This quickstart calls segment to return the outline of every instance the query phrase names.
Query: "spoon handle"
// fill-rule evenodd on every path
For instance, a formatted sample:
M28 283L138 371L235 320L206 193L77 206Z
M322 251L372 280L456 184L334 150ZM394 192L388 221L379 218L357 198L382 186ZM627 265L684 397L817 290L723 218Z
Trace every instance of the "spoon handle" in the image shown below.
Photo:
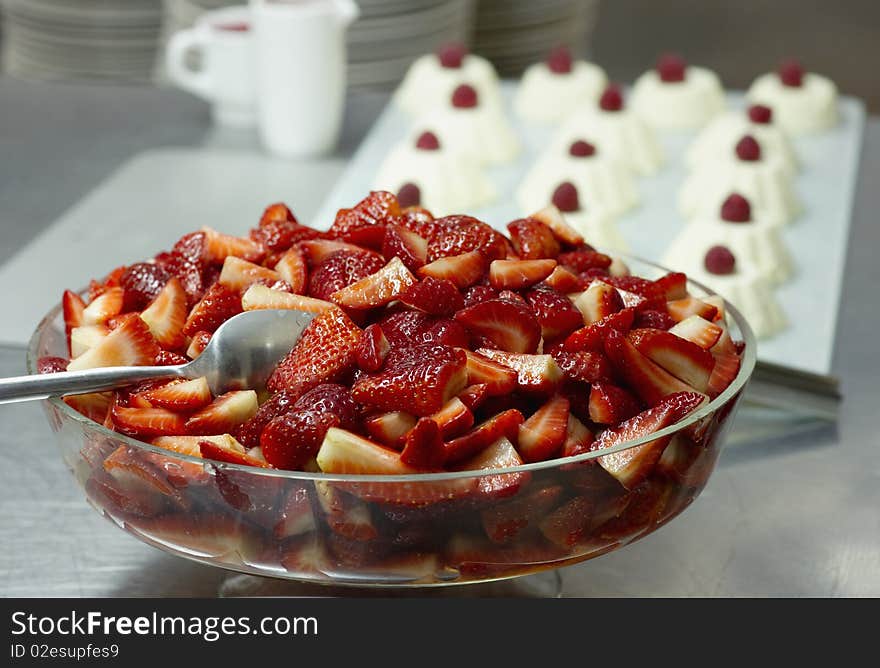
M0 404L40 399L67 394L80 394L111 389L131 384L145 379L182 376L184 365L176 366L123 367L110 367L68 372L23 376L0 379Z

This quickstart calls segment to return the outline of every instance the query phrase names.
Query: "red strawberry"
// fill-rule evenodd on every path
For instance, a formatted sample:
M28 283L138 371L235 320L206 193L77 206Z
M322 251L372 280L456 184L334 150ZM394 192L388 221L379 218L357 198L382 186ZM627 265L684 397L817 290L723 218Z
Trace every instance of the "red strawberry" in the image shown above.
M581 249L562 253L557 258L559 264L577 273L585 272L592 269L602 269L607 270L613 260L608 256L597 251Z
M619 331L611 330L605 340L605 351L620 375L626 380L629 387L649 406L656 405L667 395L679 392L692 392L693 388L673 376L641 353Z
M438 411L450 399L461 391L466 385L466 356L464 351L447 346L437 345L420 345L401 350L393 350L386 359L384 370L378 374L365 376L356 381L352 389L352 394L355 400L372 408L383 411L405 410L419 416L427 416Z
M654 281L654 285L667 301L681 299L687 297L687 278L685 274L680 272L672 272Z
M176 277L172 277L167 282L150 305L142 312L140 316L147 325L157 342L166 349L180 349L184 344L183 328L188 315L187 296L180 282Z
M582 350L588 350L599 351L603 350L604 341L611 330L626 332L632 327L635 312L631 309L625 309L576 331L569 335L563 344L563 350L570 352L576 352Z
M678 392L661 399L656 405L613 428L605 429L594 444L594 450L603 450L613 446L647 436L673 424L698 408L705 401L705 395L692 392ZM648 476L661 456L672 434L636 447L623 450L599 457L597 462L627 489L633 489Z
M466 253L470 251L478 250L489 260L501 259L507 256L508 243L502 235L486 224L470 216L458 215L441 218L434 221L440 228L429 241L427 252L427 261L432 262L440 258Z
M185 418L178 414L162 408L130 408L117 405L112 406L112 421L118 431L127 435L141 438L168 435L182 435L186 433Z
M518 290L528 288L545 279L550 275L556 266L556 261L551 259L539 259L537 260L495 260L490 263L489 279L492 286L498 289Z
M383 444L396 449L400 449L405 435L414 428L419 419L414 416L402 411L393 411L369 418L365 423L366 430L370 437Z
M568 224L557 207L550 205L530 216L546 225L560 242L571 247L576 247L584 243L583 237L572 227Z
M63 294L62 303L63 317L69 346L70 334L73 328L79 327L85 325L83 314L85 308L85 304L81 297L70 290L66 290Z
M525 295L541 327L543 337L546 342L569 334L583 326L584 320L581 313L568 297L552 289L533 289Z
M424 208L418 207L408 207L402 212L400 216L392 218L390 224L398 224L415 233L427 240L432 238L441 227L436 223L432 214Z
M610 315L616 313L624 308L624 303L617 289L612 286L597 280L592 283L573 303L582 314L584 321L588 325L599 321Z
M473 412L483 403L488 396L488 384L477 383L468 386L457 396L467 408Z
M667 308L670 315L676 322L680 322L690 316L697 315L707 320L712 321L717 313L717 308L694 297L687 297L682 299L667 302Z
M166 500L172 500L180 507L187 507L187 503L171 482L168 475L158 466L151 463L140 453L134 449L124 446L120 446L115 450L103 461L102 468L107 473L119 484L120 491L137 494L139 492L146 491L158 495Z
M588 452L593 441L593 434L585 425L572 415L569 415L567 425L565 438L560 455L562 457L567 457L576 456Z
M370 373L378 371L382 366L387 355L390 350L390 345L381 328L378 324L373 324L365 328L362 335L355 352L355 358L359 368L366 372Z
M224 322L230 318L242 312L242 305L240 293L216 282L209 289L198 303L191 310L183 328L183 333L187 336L192 336L200 331L214 332Z
M720 353L714 356L715 362L710 378L708 382L707 389L709 396L714 398L723 392L735 378L739 372L741 361L740 355Z
M102 425L108 417L110 411L113 395L111 392L101 392L76 395L69 395L62 398L64 402L78 412L88 418Z
M456 313L455 319L474 334L486 338L501 350L517 353L533 353L537 348L541 335L541 327L531 310L527 307L501 299L493 299L466 308Z
M338 212L335 220L329 231L330 236L348 241L353 233L369 227L384 224L390 218L401 214L400 206L395 195L385 191L373 191L351 209L343 209Z
M635 415L640 409L639 403L631 394L621 387L605 382L597 382L592 384L589 401L589 411L590 419L598 424L615 425Z
M454 320L434 317L417 311L401 311L387 315L378 322L393 349L421 344L440 344L458 347L467 347L469 343L469 337L463 326Z
M371 252L356 245L337 240L327 239L313 239L298 243L296 247L302 251L308 265L313 268L322 264L332 255L340 250L348 251L352 253Z
M676 324L674 320L664 311L649 309L637 311L633 325L636 328L651 328L663 330L668 330Z
M693 343L707 350L713 347L718 341L722 333L721 327L697 315L693 315L679 322L669 329L669 332Z
M484 385L485 394L489 396L507 395L515 389L517 384L517 373L514 369L498 363L482 355L466 350L467 360L467 383Z
M312 503L312 498L314 494L314 488L305 483L301 486L295 484L287 494L282 506L281 518L273 529L273 534L276 539L280 540L313 532L316 526Z
M158 295L171 276L164 267L157 263L137 263L126 267L120 278L120 285L124 291L124 300L121 310L127 311L142 310Z
M288 249L276 264L274 268L278 275L291 286L291 291L296 294L304 294L308 286L308 267L304 252L299 246Z
M458 463L476 456L486 448L501 438L506 438L515 442L518 435L518 430L524 419L520 411L512 409L497 414L465 434L446 443L445 448L445 461L446 465Z
M613 379L615 375L614 370L609 360L604 353L597 351L583 350L585 351L569 352L560 350L553 353L553 357L562 372L568 379L587 383L591 383Z
M510 302L524 307L528 307L528 302L518 293L508 289L505 289L498 292L497 298L501 300Z
M532 490L503 503L495 504L481 511L481 518L484 530L488 538L494 543L501 544L510 542L537 524L555 504L562 492L562 486L550 486Z
M69 363L67 370L74 371L100 367L149 365L153 364L160 350L147 325L137 314L131 314L115 329L96 345Z
M517 389L529 394L547 394L553 392L563 377L563 373L551 355L547 354L539 355L510 353L490 349L480 348L476 352L502 365L510 368L517 372Z
M83 311L83 321L84 325L102 324L106 323L109 319L121 313L124 303L124 290L120 287L110 287L96 297L87 305Z
M313 410L292 410L271 420L262 431L260 438L261 451L267 462L276 468L292 470L302 470L316 455L329 428L340 425L340 420L336 415Z
M426 313L434 315L449 315L463 308L464 300L455 283L446 279L438 279L428 276L422 280L411 285L398 296L401 302Z
M194 359L200 355L207 346L212 336L211 332L200 331L193 334L191 342L187 349L186 354L189 359Z
M589 285L589 281L585 281L576 274L564 267L558 265L544 282L558 292L563 294L567 294L582 291Z
M400 225L389 225L385 231L382 246L382 254L388 260L394 257L400 258L409 270L415 272L426 263L428 242L416 233Z
M200 440L198 443L200 455L204 458L225 463L262 468L271 468L266 462L245 452L239 450L224 447L211 440Z
M274 371L267 384L267 388L271 393L285 389L297 396L322 383L335 381L349 369L354 360L355 351L361 336L361 330L338 308L317 315L306 328L297 344Z
M188 363L190 359L181 354L165 350L161 350L156 357L154 364L157 366L176 366Z
M476 250L457 255L451 255L437 259L430 263L418 268L418 274L423 277L431 277L437 279L446 279L452 281L459 289L467 288L479 280L485 273L487 265L486 259L480 251Z
M262 246L268 253L277 255L286 251L299 242L321 237L322 233L306 226L300 225L287 207L282 204L274 204L266 209L258 226L249 232L250 239Z
M559 452L566 437L569 413L569 402L565 397L557 396L550 399L519 427L518 442L518 451L525 462L535 462L550 459Z
M443 439L451 438L457 436L471 428L474 423L474 416L467 406L457 397L453 397L437 412L430 416L433 421L438 425Z
M237 439L247 448L257 447L260 443L260 436L265 426L275 418L294 409L295 396L283 390L274 394L261 405L253 416L239 426L236 432Z
M191 434L198 435L206 435L230 433L253 416L258 411L258 404L256 394L253 390L230 391L218 397L210 404L192 415L186 422L186 431Z
M674 376L701 392L706 392L709 380L715 361L711 353L695 344L667 331L652 329L636 329L629 332L628 337L637 350Z
M161 387L144 392L138 396L147 401L150 406L162 408L178 412L190 412L198 410L211 403L212 397L206 378L202 377L187 381L168 384Z
M488 285L474 285L466 290L464 296L464 306L469 307L499 297L498 291L494 288Z
M576 545L589 531L595 505L593 500L586 496L577 496L568 501L543 518L539 526L541 533L552 543L564 549L569 549Z
M230 256L225 259L218 282L236 292L241 293L253 284L258 282L266 285L270 285L282 279L277 272L260 265L255 264L234 256Z
M335 414L340 420L340 427L354 431L360 428L361 422L360 408L352 396L349 388L343 385L331 383L324 383L313 388L306 392L295 401L295 408L303 410L315 410L321 412Z
M69 360L60 357L52 356L45 356L39 358L37 362L37 374L45 374L62 372L66 370L69 363Z
M363 542L373 541L379 534L372 520L369 507L364 503L341 491L340 486L319 480L315 486L316 496L318 504L324 515L323 519L334 534L350 541Z
M148 538L150 542L165 545L186 545L188 553L203 558L208 557L213 562L221 561L232 564L241 564L243 560L251 560L256 559L261 536L255 532L251 525L235 515L221 515L201 514L197 521L190 515L186 514L166 515L132 525L128 529Z
M244 311L250 311L264 309L277 309L298 310L313 313L321 313L337 309L335 305L330 302L284 291L262 285L256 284L249 287L241 298L241 304Z
M94 280L90 281L88 296L90 302L95 300L110 288L120 288L120 279L126 268L125 266L119 266L109 273L101 282Z
M329 302L332 294L357 282L371 275L385 267L385 262L381 256L373 252L360 249L354 250L343 249L335 252L330 255L313 271L310 283L309 295Z
M439 425L433 419L424 417L419 419L415 427L404 436L404 447L400 455L401 460L406 464L420 469L429 470L441 469L445 460L445 450Z
M257 243L249 239L221 233L208 227L204 227L200 230L204 235L202 257L206 262L221 264L228 256L235 256L251 262L259 262L265 254L264 249Z
M454 469L459 471L470 470L478 471L488 469L508 468L520 466L524 463L508 438L502 436L482 449L479 453L470 459L457 465ZM519 489L529 482L531 475L527 472L501 474L481 476L475 480L479 494L489 499L505 498L516 494ZM466 484L473 481L466 480L459 483Z
M551 258L556 258L560 251L560 246L551 229L541 222L533 218L526 218L512 221L507 226L514 249L521 259L528 260Z

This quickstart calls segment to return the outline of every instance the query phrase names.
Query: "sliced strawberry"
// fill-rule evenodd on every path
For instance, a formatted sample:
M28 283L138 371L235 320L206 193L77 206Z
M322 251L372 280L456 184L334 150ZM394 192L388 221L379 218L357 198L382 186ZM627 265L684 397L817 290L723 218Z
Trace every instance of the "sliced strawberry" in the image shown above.
M331 294L329 298L340 306L356 309L364 309L384 305L397 298L417 281L399 258L394 257L380 270Z
M453 397L437 412L430 416L433 421L437 423L442 437L444 439L452 438L459 435L472 427L474 423L474 416L470 409L457 397Z
M562 457L569 457L579 455L589 451L593 440L593 433L585 425L572 415L569 415L567 425L565 438L560 455Z
M352 391L353 398L360 403L380 411L405 410L419 416L428 416L440 410L442 406L465 387L467 381L466 364L467 359L464 351L443 345L420 345L401 350L393 350L386 359L384 370L377 374L364 376L355 382Z
M189 359L194 359L200 355L208 345L212 336L211 332L199 331L194 334L186 351L186 354Z
M322 313L337 309L335 305L329 302L314 298L279 290L262 285L256 284L247 289L241 299L241 303L244 311L250 311L264 309L279 309L296 310L314 313Z
M558 453L562 446L566 436L569 413L569 401L565 397L557 396L552 398L542 406L519 427L518 442L518 451L525 462L532 462L543 461L551 458Z
M552 353L554 359L564 375L570 380L591 383L612 380L615 376L614 369L606 355L602 352L588 350L573 352L559 350Z
M473 285L465 290L464 297L464 306L468 307L499 297L498 291L494 288L488 285Z
M87 325L100 324L104 324L111 318L121 313L123 308L124 296L124 290L120 287L113 287L108 289L89 303L83 311L82 316L83 324Z
M706 350L708 350L716 344L721 336L722 330L719 326L697 315L686 317L667 331L691 342Z
M398 216L402 213L396 195L386 191L373 191L351 209L340 209L329 231L330 236L348 241L353 233L369 227L381 225L385 223L392 217Z
M411 285L399 295L399 300L411 307L432 315L450 315L464 307L464 300L456 284L447 279L438 279L429 276Z
M141 317L147 325L156 340L162 347L173 350L181 348L184 344L183 328L187 319L188 310L187 301L187 296L180 282L176 277L171 277L150 305L141 313Z
M586 496L577 496L568 501L543 518L539 525L541 533L552 543L564 549L570 549L585 537L591 526L591 520L594 510L594 501Z
M62 398L64 402L78 412L88 418L100 424L104 423L108 416L111 406L113 395L111 392L101 392L76 395L69 395Z
M191 336L200 331L214 332L221 324L230 318L242 312L242 301L239 293L219 283L215 283L208 290L197 304L191 310L183 328L183 333L187 336Z
M625 305L617 289L612 286L600 281L594 281L574 302L575 307L581 312L585 323L589 325L600 321L609 316L622 310Z
M63 294L62 299L62 309L66 332L69 344L70 334L73 328L85 325L83 313L85 308L85 303L79 295L67 289Z
M710 348L710 352L714 355L726 354L730 355L737 354L738 350L731 337L728 326L724 320L717 320L713 323L721 329L721 334L715 344Z
M476 383L465 388L458 396L458 397L467 408L473 412L481 405L489 395L488 390L488 384Z
M566 553L545 540L524 537L507 545L500 546L485 539L478 539L469 534L455 536L450 540L445 552L447 563L465 576L483 579L519 575L525 572L531 572L545 566L551 566L558 560L565 558Z
M551 259L527 260L505 260L493 260L490 265L489 278L491 285L498 289L518 290L528 288L547 278L556 267L556 261Z
M635 329L627 335L637 350L674 376L702 393L706 391L715 361L711 353L697 345L670 332L653 329Z
M390 345L381 328L378 324L373 324L365 328L355 352L355 357L358 367L364 371L370 373L378 371L382 367L390 349Z
M161 264L154 262L141 262L126 267L120 277L119 282L124 291L124 301L122 311L142 310L157 296L172 275Z
M267 388L271 393L284 389L297 396L322 383L333 382L342 376L352 365L356 348L360 339L361 331L340 309L335 308L317 315L306 328L297 344L274 371L267 384Z
M390 225L385 229L382 245L382 253L387 260L397 257L401 259L408 269L415 272L426 263L428 242L425 238L401 225Z
M721 353L714 356L715 363L711 375L707 384L707 391L710 397L715 397L722 393L738 375L741 363L741 359L739 355Z
M584 322L581 312L567 296L551 289L533 289L526 294L526 298L537 318L542 330L542 336L546 342L569 334L583 326Z
M475 335L486 338L501 350L514 353L534 353L541 338L541 328L536 318L528 307L502 299L493 299L466 308L456 313L455 320L463 325Z
M687 278L685 274L680 272L672 272L654 281L654 285L663 295L667 301L681 299L687 297Z
M607 270L613 260L609 256L594 250L580 249L561 253L557 259L559 264L579 274L585 272L595 269Z
M578 292L584 290L588 284L576 274L564 267L558 265L551 274L543 282L561 294L568 294Z
M117 405L112 406L112 419L117 430L127 435L137 437L151 437L167 435L182 435L186 433L185 418L178 414L163 408L130 408Z
M698 408L706 399L705 395L692 392L679 392L663 398L654 406L615 427L606 429L595 442L594 449L601 450L650 435L673 424ZM643 445L598 457L598 463L621 483L626 489L633 489L649 475L660 458L672 435L648 442Z
M139 316L133 314L126 317L122 323L98 344L70 362L67 371L74 371L102 367L125 366L140 366L153 364L160 350L147 325Z
M105 325L83 325L72 329L69 335L69 346L71 357L75 358L80 356L90 349L101 343L109 334L111 330Z
M521 466L523 462L511 441L506 437L502 436L482 449L478 454L464 462L457 464L454 470L461 471L476 471ZM516 494L519 489L529 482L531 475L527 472L521 472L480 476L475 480L479 494L490 499L505 498ZM465 480L459 484L465 484L471 481Z
M404 436L415 427L419 419L409 413L401 411L393 411L375 416L366 420L365 427L370 437L383 444L396 449L401 449Z
M188 554L195 556L237 565L250 559L254 559L261 544L259 534L238 516L201 514L197 520L189 514L176 514L163 516L129 525L129 529L146 537L152 542L162 545L186 545Z
M433 419L424 417L419 419L415 427L404 436L404 447L400 455L401 461L416 468L426 470L437 470L442 468L445 460L445 449L439 425Z
M719 295L709 295L702 298L702 301L716 308L717 312L712 320L716 322L719 320L726 320L726 304L724 299Z
M584 243L583 237L570 225L567 222L557 207L550 205L528 217L543 223L549 228L560 242L569 246L576 247Z
M323 383L311 389L295 400L294 408L304 410L314 410L325 413L334 413L340 420L340 427L351 430L358 430L361 425L361 408L353 398L350 389L344 385L331 383Z
M228 256L234 256L252 262L259 262L266 253L261 245L249 239L221 233L208 227L202 227L200 231L204 234L204 242L202 256L206 262L222 264Z
M717 308L701 300L694 297L687 297L667 302L667 308L670 315L676 322L680 322L690 316L697 315L707 320L712 321L717 313Z
M543 487L522 494L513 499L493 505L481 511L481 518L484 530L487 536L493 543L500 544L508 543L537 525L546 514L557 502L562 492L562 486L555 486Z
M283 204L273 204L265 210L257 227L251 230L249 234L250 238L262 246L269 253L276 256L286 251L298 242L321 237L322 233L309 227L299 224L288 208Z
M215 435L191 436L180 435L157 437L151 440L152 445L182 454L195 457L202 457L199 443L206 441L212 442L219 447L229 450L234 450L241 453L245 452L244 446L229 434Z
M234 291L241 293L253 284L258 282L269 285L281 280L280 274L273 270L253 263L234 256L230 256L225 259L218 281L225 286Z
M620 375L626 380L629 387L649 406L657 405L665 396L679 392L693 392L693 388L673 376L640 352L619 331L611 330L605 340L605 351Z
M154 364L157 366L177 366L188 363L191 360L185 356L178 353L165 350L161 350L156 357Z
M177 412L191 412L199 410L212 402L212 395L205 377L202 377L183 382L170 384L136 395L146 400L151 406L168 409Z
M281 518L274 527L273 532L274 537L279 540L311 533L316 527L315 518L312 503L312 498L315 489L305 484L301 486L296 485L288 492L282 506Z
M615 425L637 414L641 410L638 402L631 394L621 387L605 382L595 382L591 388L589 402L589 413L591 421L606 425Z
M445 461L446 465L458 463L476 456L486 448L502 438L515 441L518 436L519 427L524 421L522 413L514 408L495 415L463 435L450 441L445 444Z
M604 341L611 329L622 332L628 332L634 322L634 311L630 309L625 309L576 331L569 335L563 344L563 349L568 352L576 352L582 350L590 350L599 351L603 350Z
M275 265L274 269L277 274L290 285L293 293L298 294L304 294L308 286L308 267L304 252L300 247L294 247L287 250Z
M431 277L437 279L444 279L452 281L458 288L463 289L473 285L484 275L487 265L486 259L480 251L472 251L457 255L452 255L437 259L430 263L418 268L418 274L423 277Z
M41 375L62 372L66 370L70 360L61 357L53 356L43 356L38 358L37 363L37 374Z
M649 328L665 330L671 329L676 323L668 313L664 310L663 311L651 309L641 309L636 312L635 319L633 323L633 327L638 328Z
M112 476L97 468L86 480L84 487L89 500L98 507L102 508L110 515L116 517L121 515L128 519L134 517L141 519L153 517L167 511L167 497L156 493L143 485L135 488L123 486Z
M550 228L542 222L534 218L524 218L508 223L507 227L514 249L521 259L528 260L542 259L546 258L555 259L560 251L560 245Z
M319 506L323 513L323 519L334 533L350 540L362 542L374 540L378 535L378 531L371 517L370 509L364 502L342 492L339 486L325 481L319 481L315 483L316 496Z
M313 270L309 286L309 294L314 297L329 301L332 294L353 284L369 276L382 269L386 263L380 254L356 247L354 250L343 249L332 253Z
M481 348L476 352L486 357L517 372L517 388L521 391L532 394L548 394L553 392L563 377L563 373L551 355L547 354L540 355L509 353L485 348Z
M326 473L351 474L412 474L420 471L402 462L398 452L386 448L355 434L339 428L331 428L327 433L317 455L318 464L321 470Z
M427 259L429 263L441 258L466 253L470 251L480 251L489 261L506 257L508 248L508 242L501 234L486 224L470 216L456 215L438 219L434 222L440 227L429 241L427 252Z
M241 390L228 392L216 398L212 403L198 411L186 420L186 433L197 435L204 435L230 433L254 415L258 409L257 394L252 390Z
M398 311L383 317L378 323L381 327L392 348L398 348L421 344L440 344L466 348L469 344L469 338L467 332L463 326L454 320L430 316L424 313L416 311Z
M334 413L326 413L313 410L294 410L285 413L271 420L262 431L260 438L261 451L267 462L276 468L292 470L301 470L315 457L328 430L340 424L340 419Z
M491 396L506 395L513 391L517 384L517 374L516 370L492 360L485 356L466 350L467 360L467 384L483 384L486 395Z
M295 246L302 251L309 266L313 268L323 264L332 255L339 251L344 251L355 254L362 253L368 253L372 256L378 255L356 245L337 240L327 239L314 239L301 242Z
M103 469L119 483L125 491L143 490L152 492L175 501L183 507L186 503L161 469L148 461L135 450L125 446L120 446L115 450L104 460L102 465Z
M226 463L247 466L253 466L259 468L272 468L264 460L253 456L245 452L240 451L222 446L213 441L202 439L198 443L200 453L203 458Z

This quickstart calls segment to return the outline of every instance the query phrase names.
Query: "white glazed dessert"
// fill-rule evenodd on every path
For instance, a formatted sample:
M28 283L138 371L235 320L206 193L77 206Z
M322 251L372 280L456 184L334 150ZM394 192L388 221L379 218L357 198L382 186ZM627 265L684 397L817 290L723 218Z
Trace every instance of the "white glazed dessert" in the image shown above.
M625 252L629 251L629 245L619 232L614 218L606 211L596 206L592 206L582 198L576 186L570 182L561 182L553 191L549 200L539 206L543 208L550 204L554 205L563 215L568 223L578 231L588 244L611 250Z
M660 57L655 68L644 73L636 80L631 94L630 103L634 112L647 123L655 128L672 130L700 128L725 109L725 96L720 80L715 73L707 69L688 65L680 56L670 54Z
M520 144L518 139L500 107L483 104L476 90L467 84L462 84L453 91L451 99L446 101L432 113L425 116L420 125L434 129L451 152L480 164L499 164L511 161L519 154Z
M789 134L798 135L823 131L836 125L839 119L838 108L838 93L836 85L829 78L810 72L805 72L799 64L793 61L782 63L777 72L767 73L758 77L749 88L747 97L750 102L765 105L773 109L778 124Z
M386 158L379 170L374 185L375 189L392 191L397 194L402 206L422 206L441 216L482 206L492 201L496 196L495 190L477 162L446 150L435 134L429 131L424 131L396 147Z
M624 108L623 97L619 87L613 84L608 86L602 94L597 106L588 105L575 112L557 133L552 143L559 151L584 137L588 137L600 153L617 160L639 175L649 175L655 173L663 163L663 154L652 129L630 111Z
M720 155L729 155L733 153L737 142L745 135L750 135L756 138L760 145L765 159L769 161L779 161L788 172L793 175L798 171L798 160L789 138L774 120L772 110L764 105L752 105L743 111L731 111L716 118L701 132L687 150L685 163L692 168L710 162Z
M779 229L753 220L748 200L738 194L732 194L725 200L720 212L711 217L695 219L683 228L667 249L663 262L672 267L684 266L694 254L719 243L730 249L743 269L756 274L772 285L786 282L794 273L793 260L779 233Z
M760 144L751 135L746 135L737 144L732 156L719 156L718 160L703 164L686 179L679 193L679 207L684 216L689 219L710 212L717 211L719 206L730 193L739 193L769 218L784 224L792 221L801 210L801 205L793 190L791 176L780 163L763 160Z
M603 69L595 64L580 60L574 61L568 49L561 47L552 51L545 62L533 64L526 70L518 87L514 101L514 107L517 114L526 121L549 123L560 121L581 105L595 105L608 82Z
M562 151L553 146L537 160L517 189L516 198L522 211L532 211L544 206L551 200L555 188L562 182L571 182L588 202L614 216L619 215L637 205L639 199L632 172L620 162L601 153L589 142L580 139L573 142Z
M464 83L476 89L482 101L487 105L501 106L500 86L497 74L492 64L484 58L468 53L464 46L456 44L442 46L436 53L426 54L414 61L394 95L394 100L403 110L412 115L419 116L431 110L446 104L455 88Z

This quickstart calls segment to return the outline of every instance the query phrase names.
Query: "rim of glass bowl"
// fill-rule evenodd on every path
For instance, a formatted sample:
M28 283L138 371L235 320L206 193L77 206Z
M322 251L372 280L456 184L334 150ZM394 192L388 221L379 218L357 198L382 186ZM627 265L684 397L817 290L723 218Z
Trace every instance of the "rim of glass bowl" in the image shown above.
M530 472L583 462L639 446L665 436L674 434L715 412L741 391L751 376L756 363L756 340L750 327L739 311L725 299L725 310L735 323L745 344L742 355L739 373L725 390L709 403L670 426L646 436L607 448L578 455L504 468L414 474L410 475L376 474L339 474L271 469L214 461L180 453L140 441L111 430L81 414L56 396L46 400L68 417L100 435L116 440L125 445L179 460L226 469L245 471L252 474L303 480L318 480L334 482L389 483L439 482L459 479L511 473ZM36 374L37 350L42 333L59 315L62 307L59 302L40 322L30 340L27 351L27 367L30 374ZM625 262L634 262L667 273L671 271L661 265L631 255L613 252L613 256L621 258ZM715 292L698 282L688 278L687 283L701 289L703 296L718 296Z

